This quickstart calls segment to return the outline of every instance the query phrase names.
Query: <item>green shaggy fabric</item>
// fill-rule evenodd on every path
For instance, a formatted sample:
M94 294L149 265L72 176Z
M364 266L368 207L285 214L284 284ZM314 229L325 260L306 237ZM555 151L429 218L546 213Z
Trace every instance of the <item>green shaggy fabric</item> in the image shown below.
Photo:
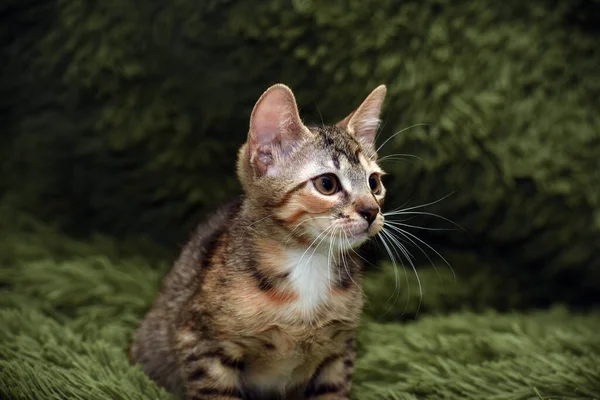
M175 251L208 210L239 190L234 173L235 150L244 141L251 107L265 87L279 80L292 87L308 123L332 122L350 112L376 84L387 83L389 91L379 143L402 130L382 148L383 155L410 153L407 159L393 155L382 161L389 174L387 209L436 202L420 210L428 215L409 214L393 218L420 217L404 223L430 228L455 228L432 213L456 222L466 230L409 230L434 248L415 240L428 254L412 246L416 267L377 262L365 283L368 301L359 338L355 399L467 398L478 399L519 399L600 398L600 310L575 315L574 306L597 307L600 302L600 174L600 112L600 0L504 0L353 0L175 1L4 0L0 12L0 192L0 399L154 399L170 397L125 360L126 344L152 299ZM60 227L51 228L15 211L6 204L16 204ZM526 314L509 311L537 306L551 308ZM93 235L97 231L119 236L119 241ZM142 237L151 237L167 244L167 251ZM86 240L73 240L59 233L65 230ZM445 256L451 270L433 249Z
M182 240L205 212L239 189L234 174L235 151L244 140L253 103L267 86L279 80L293 87L307 122L332 122L350 112L376 84L387 83L389 90L380 142L407 127L383 148L383 154L407 153L420 157L404 162L390 158L384 164L390 173L388 205L392 208L412 199L409 205L432 202L450 193L455 194L427 209L461 224L471 236L449 231L429 232L427 240L450 249L471 250L493 268L493 275L511 279L520 296L511 303L518 306L545 305L557 300L588 304L600 286L600 254L593 248L600 240L600 157L600 114L597 107L600 96L600 0L555 1L551 0L334 0L197 1L123 0L117 3L87 0L6 0L0 7L0 90L10 95L0 96L0 174L0 189L11 189L16 202L81 234L99 229L116 233L148 234L170 242ZM436 220L419 222L431 227Z
M0 209L0 399L171 399L170 395L155 385L136 367L128 365L126 350L132 333L155 295L160 280L169 264L143 244L127 244L128 250L124 252L124 245L99 237L87 242L79 242L63 236L56 231L5 207ZM394 286L381 285L381 274L369 279L366 286L370 301L359 335L359 350L353 399L556 399L560 398L600 399L600 310L576 315L561 307L525 314L486 312L475 314L466 310L446 315L434 315L445 298L459 298L460 285L450 288L452 279L441 286L435 282L452 277L424 272L422 282L425 291L423 305L432 310L415 321L403 323L376 322L399 317L402 311L412 314L419 299L418 290L410 289L408 298L386 301ZM142 256L132 256L133 248Z

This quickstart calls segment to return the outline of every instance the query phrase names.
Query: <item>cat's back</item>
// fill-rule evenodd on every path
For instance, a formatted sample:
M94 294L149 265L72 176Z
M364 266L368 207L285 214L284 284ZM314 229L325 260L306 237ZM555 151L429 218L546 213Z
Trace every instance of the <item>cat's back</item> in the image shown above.
M227 229L237 214L241 205L241 199L237 199L221 207L211 214L204 222L199 224L171 269L163 281L159 294L135 335L129 351L129 357L131 361L140 364L146 373L157 382L176 394L182 395L182 385L179 368L179 362L176 356L173 338L173 330L182 305L196 292L203 280L203 274L210 254L216 247L219 239Z
M198 285L203 280L204 270L218 244L220 238L231 226L241 207L242 199L235 199L217 209L203 222L198 225L183 249L168 275L164 279L160 292L161 298L173 300L177 299L182 300L188 297L196 290Z

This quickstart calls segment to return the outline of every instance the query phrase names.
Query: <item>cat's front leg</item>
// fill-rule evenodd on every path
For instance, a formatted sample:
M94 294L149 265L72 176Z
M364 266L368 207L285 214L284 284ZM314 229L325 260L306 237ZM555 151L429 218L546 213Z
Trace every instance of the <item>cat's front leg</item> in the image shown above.
M239 388L239 372L235 366L228 360L223 360L220 355L210 355L204 354L197 360L191 361L184 366L185 371L186 400L238 400L242 399L242 394Z
M240 374L243 367L243 361L240 354L235 354L226 343L218 343L213 341L203 340L190 341L186 344L180 343L179 349L181 364L181 372L185 386L186 400L241 400L243 396L240 387Z
M304 398L312 400L346 400L350 398L350 393L355 354L353 339L349 339L346 344L346 350L342 353L330 355L318 366L306 389Z

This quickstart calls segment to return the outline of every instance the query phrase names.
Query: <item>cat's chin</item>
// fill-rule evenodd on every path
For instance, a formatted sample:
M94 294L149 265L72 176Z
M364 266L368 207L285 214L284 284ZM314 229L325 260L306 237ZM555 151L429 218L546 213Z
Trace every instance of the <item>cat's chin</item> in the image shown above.
M354 249L356 250L370 239L376 236L380 232L380 227L371 225L373 226L366 229L358 230L345 230L343 235L344 239L342 240L335 238L331 239L333 247L343 251ZM330 245L328 242L326 247Z
M356 249L365 243L370 237L367 231L353 234L347 234L347 240L339 245L340 250L345 250Z

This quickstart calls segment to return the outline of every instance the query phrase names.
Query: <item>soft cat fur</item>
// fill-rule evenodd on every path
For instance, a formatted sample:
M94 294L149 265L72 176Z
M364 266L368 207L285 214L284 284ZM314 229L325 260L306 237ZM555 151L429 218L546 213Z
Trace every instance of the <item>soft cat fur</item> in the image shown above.
M245 193L242 201L224 207L197 229L163 283L159 296L138 330L130 350L130 360L141 365L149 377L185 399L348 399L354 362L354 334L362 308L361 266L353 250L378 233L384 223L381 208L385 191L378 178L384 173L377 164L374 141L386 89L384 85L377 87L354 112L334 126L306 127L300 119L293 93L286 86L279 84L271 87L260 97L251 115L248 139L238 153L238 175Z

